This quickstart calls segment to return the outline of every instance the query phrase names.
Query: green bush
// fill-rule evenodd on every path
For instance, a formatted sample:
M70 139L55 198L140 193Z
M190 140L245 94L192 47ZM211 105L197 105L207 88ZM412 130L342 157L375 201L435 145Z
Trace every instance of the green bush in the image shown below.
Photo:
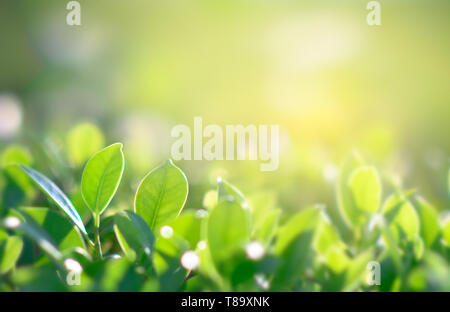
M234 186L219 177L216 188L206 193L200 210L185 207L188 196L188 178L170 159L144 176L137 189L132 206L112 202L124 174L125 160L121 143L115 143L94 154L87 162L82 173L81 186L74 180L54 182L31 167L33 160L25 148L16 145L8 147L2 154L2 198L0 226L0 289L6 291L316 291L450 291L450 218L440 217L436 209L415 191L394 187L391 194L383 194L382 180L376 168L368 165L356 154L352 154L342 166L336 188L340 224L333 221L325 207L317 205L304 208L293 214L280 210L272 193L260 193L247 198ZM103 137L88 127L70 136L69 162L78 167L103 143ZM373 260L380 264L381 279L379 285L367 282ZM79 283L70 286L67 280L75 278L70 272L80 272ZM47 208L26 206L36 201L49 204ZM68 197L57 184L74 191ZM48 201L41 198L36 186L48 197ZM93 135L95 139L88 144L82 143Z

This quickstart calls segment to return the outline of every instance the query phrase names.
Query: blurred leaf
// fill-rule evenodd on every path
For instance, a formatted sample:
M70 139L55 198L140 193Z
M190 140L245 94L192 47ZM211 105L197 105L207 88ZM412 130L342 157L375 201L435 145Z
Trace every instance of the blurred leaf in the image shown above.
M21 235L25 234L29 238L46 254L59 269L65 271L65 268L62 262L64 257L61 252L57 249L56 245L53 240L49 235L42 227L38 225L36 221L25 213L20 213L17 211L10 211L10 216L4 221L4 226L16 232L17 234Z
M200 239L200 235L202 218L192 211L185 211L179 216L169 224L172 228L174 232L188 241L190 245L191 249L195 249L196 246Z
M319 221L320 212L320 208L316 207L311 207L301 211L292 217L283 227L279 229L275 246L275 253L280 256L282 260L282 264L275 277L274 284L279 285L288 286L297 278L299 278L304 271L311 256L312 244L315 230Z
M275 208L276 202L276 196L274 192L268 191L263 192L259 192L251 195L248 199L249 206L252 214L252 220L254 229L260 228L267 218L269 214L271 214Z
M281 209L277 209L269 212L266 216L261 222L263 222L258 226L254 226L254 231L251 237L259 241L265 245L268 245L271 241L276 232L278 226L281 213Z
M447 245L448 246L450 246L450 218L447 218L444 222L442 226L443 239Z
M235 199L238 203L244 206L248 206L248 205L244 196L240 190L233 185L226 181L221 178L217 178L218 188L218 199L219 201L223 200L227 200L229 196L230 196Z
M362 283L366 282L367 273L366 268L368 263L374 259L374 255L372 251L368 249L368 251L363 252L349 262L348 267L348 271L346 272L346 276L345 285L343 289L345 291L353 291ZM383 271L380 272L383 274Z
M381 198L381 184L380 179L377 172L375 168L367 166L363 166L353 171L349 179L349 186L352 191L353 197L357 208L363 211L371 213L374 213L379 210Z
M164 163L147 174L142 181L138 188L135 199L135 212L139 214L147 223L154 232L161 226L171 221L181 213L187 198L188 190L188 185L186 177L182 170L173 164L172 160L169 160Z
M9 236L4 240L0 242L0 274L3 274L10 270L15 264L19 257L21 253L23 245L23 242L21 238L17 236Z
M19 210L25 213L36 221L36 223L42 227L50 236L61 250L78 247L86 248L85 243L81 235L73 225L62 215L47 208L28 207L24 207Z
M321 208L314 206L305 209L301 211L289 219L289 221L279 229L275 246L275 251L278 253L282 253L296 237L300 235L302 232L311 231L315 229L319 220L320 212Z
M363 165L363 162L360 156L355 151L347 158L343 165L341 169L338 177L337 188L337 193L338 205L341 215L346 223L351 227L355 226L359 226L364 220L361 216L361 212L356 206L354 202L353 195L348 183L351 176L354 170Z
M244 244L248 242L250 233L247 220L248 215L244 208L235 200L229 199L231 200L220 201L217 205L211 212L207 224L207 239L213 261L218 265L222 264L233 256L234 253L244 247Z
M155 239L153 234L144 220L140 216L135 213L131 211L126 210L115 214L114 219L116 226L114 230L119 231L121 235L119 237L123 236L128 246L130 246L135 252L137 256L137 259L141 259L144 254L148 256L153 252L153 248ZM123 246L123 242L119 245Z
M202 204L203 208L210 210L214 208L217 203L218 199L218 192L215 190L211 190L207 192L206 192L203 198Z
M437 213L433 207L421 197L416 197L415 202L420 222L420 234L423 239L426 246L431 247L437 243L440 235L440 229L438 217Z
M314 247L321 255L325 256L330 248L335 247L345 251L345 246L342 242L340 238L338 233L333 226L328 216L323 211L321 214L321 219L314 242Z
M169 237L159 237L156 242L156 252L153 259L154 267L158 276L160 291L179 291L185 280L188 271L181 266L181 258L184 252L189 249L189 245L186 240L175 233Z
M98 127L93 124L87 123L81 123L76 126L70 130L67 136L67 147L69 156L73 164L77 166L80 166L95 153L104 145L104 138L102 133Z
M92 211L97 217L105 210L115 194L120 183L124 169L124 156L122 150L123 147L121 143L115 143L98 152L90 158L84 169L82 178L81 187L83 197L86 203Z
M87 234L86 230L82 221L78 213L70 201L66 196L52 181L42 174L35 170L31 168L27 167L23 165L18 165L34 182L38 184L43 191L66 213L79 229L85 234Z
M46 292L67 291L67 289L60 279L57 273L54 268L50 265L46 265L38 267L32 266L27 266L18 268L13 276L13 282L18 286L20 291L29 292Z
M17 145L12 145L3 151L1 158L1 166L2 172L5 178L5 185L3 186L2 199L3 205L7 207L18 206L24 203L26 198L31 198L33 195L33 190L32 183L25 172L18 168L17 164L23 164L29 166L34 162L29 151L24 147Z
M420 227L419 218L414 208L409 201L405 201L404 195L393 194L389 197L384 204L382 211L388 221L390 228L397 243L399 243L404 239L411 241L413 241L415 236L419 234Z

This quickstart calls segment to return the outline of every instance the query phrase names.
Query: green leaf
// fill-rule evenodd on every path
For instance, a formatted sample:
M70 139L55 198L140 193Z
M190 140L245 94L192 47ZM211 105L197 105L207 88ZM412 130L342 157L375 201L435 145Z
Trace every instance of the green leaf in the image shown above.
M448 218L443 222L442 227L443 239L447 246L450 246L450 218Z
M83 164L92 155L100 149L104 144L104 139L103 135L98 127L93 124L89 123L81 123L70 130L67 136L68 152L69 156L71 160L74 165L79 166Z
M65 212L79 229L85 234L87 234L86 230L79 214L65 194L49 179L45 176L37 171L31 168L27 167L23 165L19 165L19 166L54 202Z
M154 169L145 176L138 188L135 199L135 212L139 214L147 223L154 232L161 226L170 222L181 213L187 198L188 190L188 186L187 179L182 170L173 164L172 160L168 160L161 165Z
M275 253L281 258L282 263L275 277L274 284L284 288L290 286L304 271L312 254L312 248L314 233L320 218L320 208L316 207L311 207L301 211L291 218L279 231L275 247Z
M234 200L228 200L219 202L215 208L211 211L207 225L207 239L213 261L219 265L230 259L234 254L236 252L244 247L244 245L249 239L250 230L247 219L248 215L244 208Z
M218 199L219 201L223 200L227 200L230 196L235 199L238 203L244 206L248 206L248 205L244 196L240 190L233 185L219 177L217 180L218 186Z
M12 210L10 212L10 216L5 219L3 226L16 232L17 234L22 235L24 234L39 246L42 251L47 254L47 255L58 268L65 270L64 266L62 262L64 258L62 254L57 248L55 243L49 235L42 227L38 225L36 221L25 213Z
M272 239L275 234L279 221L281 213L281 209L277 209L269 212L259 226L254 226L253 234L252 237L262 243L266 245L270 243Z
M248 199L249 206L252 214L252 219L254 230L261 227L263 223L265 223L268 216L274 211L276 204L276 196L274 192L270 191L265 191L263 192L259 192L251 195Z
M352 227L361 225L364 221L364 217L361 215L361 211L355 205L352 191L349 187L349 179L354 170L363 165L363 162L360 156L355 151L350 157L346 159L341 169L338 177L337 188L337 193L338 207L342 217L348 226Z
M398 244L405 240L413 241L415 235L419 235L420 227L420 223L418 215L416 211L409 201L405 201L404 195L395 194L388 198L383 206L382 212L388 222L389 226L394 238Z
M314 246L318 253L324 256L327 255L328 251L333 247L339 248L343 251L345 250L345 246L342 242L340 238L338 233L331 223L329 217L323 211L322 214L321 219L316 236L314 240Z
M17 236L10 236L4 240L0 242L0 274L3 274L10 270L15 264L19 257L21 253L23 245L23 242L21 238Z
M363 166L353 171L349 179L349 186L352 191L354 202L359 210L366 212L373 213L377 212L380 206L381 198L381 184L379 176L375 168L367 166Z
M65 217L58 213L47 208L29 207L24 207L19 210L25 213L36 221L36 223L42 227L50 236L61 250L75 248L77 247L86 248L84 241L81 235L77 230Z
M361 283L365 283L365 280L367 276L367 265L370 261L374 259L374 255L372 250L368 250L363 252L358 255L348 263L348 268L345 275L345 285L343 291L354 291ZM381 273L382 275L382 268Z
M440 233L440 229L438 217L436 210L426 201L421 197L417 196L415 202L420 222L420 234L423 239L426 246L431 247L436 244L439 239Z
M119 185L124 169L124 157L122 149L123 147L121 143L115 143L98 152L90 158L84 169L82 178L81 187L83 197L87 205L92 211L94 215L99 216L105 210L115 194Z
M304 232L313 231L316 227L319 220L320 212L321 208L314 206L305 209L301 211L295 215L283 226L279 229L275 246L276 253L280 254L291 244L294 239Z
M124 238L128 246L134 250L138 260L144 255L149 256L153 250L155 239L153 234L149 228L147 224L140 216L135 213L131 211L126 210L118 213L114 217L114 221L116 226L114 229L115 232L119 231L121 235L117 235L120 243L121 247L125 245L121 241L121 237Z
M169 224L172 228L174 232L188 241L191 249L195 249L197 244L200 239L200 235L202 218L197 214L193 211L185 211L178 217Z

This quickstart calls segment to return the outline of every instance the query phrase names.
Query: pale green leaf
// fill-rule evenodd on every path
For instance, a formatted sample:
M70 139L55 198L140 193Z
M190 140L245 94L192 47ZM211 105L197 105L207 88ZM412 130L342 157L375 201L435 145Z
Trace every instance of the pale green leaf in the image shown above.
M346 224L352 227L361 225L365 221L364 217L359 209L355 205L352 192L348 184L349 179L354 170L363 165L363 162L360 156L355 152L350 155L352 156L347 158L340 170L338 178L337 187L337 193L338 207L342 217Z
M349 186L352 191L354 202L359 210L370 213L374 213L377 212L380 206L381 198L381 184L379 176L375 168L367 166L363 166L353 171L349 179Z
M437 213L433 206L432 206L426 201L421 197L417 197L415 202L418 214L420 221L420 234L423 239L426 246L429 247L433 246L438 240L440 235L440 229L438 217Z
M136 212L144 219L152 230L155 231L161 226L170 222L181 213L187 198L188 190L188 185L186 177L182 170L173 164L172 160L169 160L164 163L146 175L139 186L136 194L134 207Z
M90 158L84 169L82 178L81 187L83 197L86 203L95 215L98 216L106 209L116 192L120 183L124 169L124 157L121 143L115 143L98 152Z

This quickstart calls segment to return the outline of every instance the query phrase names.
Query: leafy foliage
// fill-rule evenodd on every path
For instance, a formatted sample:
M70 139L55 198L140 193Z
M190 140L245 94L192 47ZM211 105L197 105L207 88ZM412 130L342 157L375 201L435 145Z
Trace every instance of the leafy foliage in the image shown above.
M70 161L78 167L88 158L87 151L94 154L86 164L82 173L81 187L65 187L71 194L74 204L53 181L31 167L32 159L23 147L15 146L6 149L2 156L5 175L25 196L18 200L3 196L0 224L0 288L8 290L101 291L221 291L225 290L240 291L350 291L449 290L450 220L415 191L405 191L398 187L393 189L386 185L375 167L367 165L355 152L344 162L336 183L338 214L333 214L334 207L315 205L292 212L284 211L273 192L260 191L247 197L235 186L221 178L217 178L216 189L207 191L202 199L203 209L193 209L188 200L188 180L184 172L169 159L148 173L134 189L135 193L134 207L130 207L130 199L113 201L124 174L125 159L120 142L94 153L93 147L99 148L104 138L93 128L84 126L71 131L68 150L72 153L78 144L92 135L92 140ZM39 204L56 203L57 208L24 206L37 200L29 181L34 182L52 201L40 200ZM374 261L381 264L381 284L367 284L368 265ZM65 277L74 270L80 274L80 284L69 285ZM85 205L89 208L93 222L81 217L77 211ZM383 198L382 188L389 193Z

